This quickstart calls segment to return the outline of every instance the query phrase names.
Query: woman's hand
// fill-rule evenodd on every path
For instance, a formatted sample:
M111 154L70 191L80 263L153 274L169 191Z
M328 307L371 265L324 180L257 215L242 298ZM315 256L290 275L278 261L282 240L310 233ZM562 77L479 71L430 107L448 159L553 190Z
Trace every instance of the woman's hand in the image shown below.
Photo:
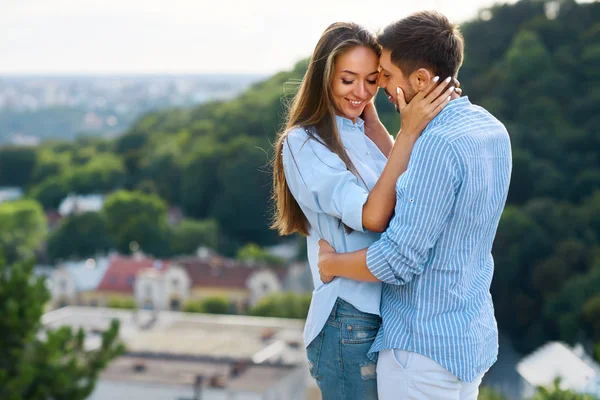
M393 146L393 140L385 127L380 120L373 101L368 102L361 116L364 122L365 135L374 142L381 152L387 157L390 153Z
M425 90L418 92L408 104L406 103L402 89L397 87L397 100L402 122L401 134L408 135L419 136L432 119L446 106L456 92L454 84L447 86L451 80L450 76L442 83L438 84L439 78L436 76Z

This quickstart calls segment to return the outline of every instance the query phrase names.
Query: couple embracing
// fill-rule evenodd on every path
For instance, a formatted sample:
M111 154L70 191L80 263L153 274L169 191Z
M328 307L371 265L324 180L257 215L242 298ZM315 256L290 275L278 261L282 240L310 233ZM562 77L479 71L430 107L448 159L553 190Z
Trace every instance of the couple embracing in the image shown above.
M494 267L491 248L507 195L512 165L510 141L505 127L486 110L470 102L457 87L456 77L463 60L464 41L457 27L436 11L415 13L386 27L378 37L355 23L335 23L326 29L316 46L305 76L289 110L286 125L276 141L274 168L275 227L282 235L297 232L307 237L308 256L315 286L304 335L311 375L316 379L324 400L343 399L476 399L483 376L497 358L498 334L490 290ZM400 114L402 128L394 141L379 119L372 100L381 87Z

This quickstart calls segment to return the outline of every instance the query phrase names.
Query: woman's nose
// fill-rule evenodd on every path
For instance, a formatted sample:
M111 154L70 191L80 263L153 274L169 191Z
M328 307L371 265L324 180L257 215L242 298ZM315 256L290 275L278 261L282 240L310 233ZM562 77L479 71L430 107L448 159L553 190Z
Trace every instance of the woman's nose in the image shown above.
M359 84L356 90L356 93L355 93L360 99L364 99L367 97L368 93L368 91L365 83L361 83L363 84Z

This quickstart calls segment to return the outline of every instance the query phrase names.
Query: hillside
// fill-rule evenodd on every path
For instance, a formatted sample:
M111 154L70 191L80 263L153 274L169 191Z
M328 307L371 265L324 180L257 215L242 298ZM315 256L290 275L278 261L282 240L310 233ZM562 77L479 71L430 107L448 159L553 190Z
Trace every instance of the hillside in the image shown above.
M514 169L508 203L494 247L496 274L492 287L500 328L509 335L521 350L529 350L551 339L583 342L587 347L600 342L600 224L600 138L597 133L600 118L600 3L524 0L513 5L496 6L462 27L466 42L466 59L459 77L466 96L493 112L508 128L513 143ZM13 185L23 186L47 208L52 208L68 193L108 192L119 188L136 189L157 195L171 205L180 206L189 218L215 220L222 234L221 250L231 253L248 241L266 246L279 240L268 228L270 217L270 177L268 168L272 140L282 121L286 94L292 95L307 66L307 60L298 63L292 71L283 72L255 85L232 101L214 102L190 109L178 109L146 114L125 135L114 141L83 139L70 143L47 143L39 148L0 148L0 186ZM397 131L397 115L382 96L376 100L381 117L391 132Z

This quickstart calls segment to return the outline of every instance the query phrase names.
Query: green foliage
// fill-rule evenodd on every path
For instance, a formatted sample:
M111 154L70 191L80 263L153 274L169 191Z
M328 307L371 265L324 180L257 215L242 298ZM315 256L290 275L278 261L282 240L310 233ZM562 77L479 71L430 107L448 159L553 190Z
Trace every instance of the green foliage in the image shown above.
M596 400L596 398L590 395L586 394L580 394L575 392L571 390L564 390L560 388L560 380L558 377L554 382L553 386L548 388L540 387L537 391L532 400Z
M107 306L111 308L126 309L135 309L138 307L137 306L134 299L132 298L127 298L121 297L115 296L117 297L111 297L108 299Z
M12 202L0 203L0 258L4 257L4 259L11 263L19 259L27 258L31 258L39 247L44 239L47 232L47 224L41 205L34 200L26 199Z
M200 221L188 219L184 219L178 226L171 228L170 243L170 254L175 255L194 254L200 246L215 249L218 247L220 233L218 223L213 220L208 220Z
M224 297L214 296L212 297L207 297L201 300L190 301L185 304L183 310L185 312L197 313L220 314L230 314L230 306L229 301Z
M253 243L249 243L244 246L237 251L237 257L239 260L253 262L261 262L269 264L283 264L283 260L276 256L271 255L265 250L259 246Z
M124 350L118 339L119 324L117 320L112 321L110 328L102 334L101 346L95 350L86 350L84 346L86 334L81 329L75 332L69 327L54 329L46 329L40 324L45 303L50 299L43 279L33 279L33 263L15 264L11 267L0 262L0 311L2 315L0 323L0 397L4 400L39 400L56 399L85 400L92 392L99 374L112 360L122 354Z
M140 192L119 191L113 194L106 199L103 210L103 214L110 237L120 252L127 254L131 252L131 246L133 242L137 243L142 251L157 257L162 257L168 254L168 240L166 228L166 203L156 195L147 195Z
M484 386L479 389L479 392L477 400L505 400L505 397L503 396L498 392L490 388Z
M58 228L49 235L47 246L48 255L52 261L73 258L80 259L93 256L99 253L105 253L113 247L112 243L108 235L105 219L102 214L90 212L79 215L72 215L64 219Z
M30 182L37 160L37 153L36 148L11 146L0 148L0 187L5 186L15 186L24 187Z
M79 194L104 193L122 186L125 182L125 168L120 158L111 154L96 155L83 165L74 168L66 175L66 179L72 192Z
M279 293L268 296L259 301L257 305L250 310L249 314L255 316L304 319L306 318L310 304L311 298L310 294L299 295L294 293L288 292L290 293Z

